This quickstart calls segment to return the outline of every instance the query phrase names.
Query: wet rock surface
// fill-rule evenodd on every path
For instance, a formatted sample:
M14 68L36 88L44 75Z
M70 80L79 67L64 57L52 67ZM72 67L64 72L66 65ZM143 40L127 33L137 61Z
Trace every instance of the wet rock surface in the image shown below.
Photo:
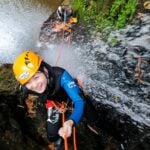
M21 126L23 118L19 118L19 116L22 116L18 110L17 112L17 104L18 98L17 94L18 84L15 79L12 73L12 65L10 64L5 64L0 67L0 78L1 76L0 83L0 128L0 135L1 139L0 142L0 146L2 150L17 149L23 150L24 149L41 149L43 148L32 139L28 136L26 134Z
M109 36L107 42L104 42L99 39L94 38L84 47L83 47L85 55L90 51L94 51L90 55L89 59L92 58L95 63L96 67L95 72L89 73L93 86L88 89L91 93L96 101L96 106L101 116L100 118L101 122L101 128L108 132L121 142L119 147L122 149L143 149L148 150L150 146L148 142L150 138L150 125L149 114L150 84L149 76L150 68L149 66L150 62L150 46L149 42L150 36L150 26L149 24L150 18L148 14L143 15L139 18L134 20L133 23L123 30L117 31L112 32ZM115 42L112 40L116 40Z
M116 31L111 32L111 33L106 41L101 40L103 37L103 33L97 33L97 36L86 36L88 31L83 28L79 29L81 34L76 35L73 43L75 46L77 51L84 61L85 65L88 69L87 73L90 79L89 84L88 90L93 97L94 101L96 100L95 105L100 115L100 120L101 122L100 127L110 135L114 137L119 142L117 149L143 149L148 150L150 146L148 142L150 138L150 122L149 117L150 113L149 109L150 109L149 101L150 97L150 82L149 78L150 66L149 68L150 60L150 45L149 41L150 37L150 26L149 22L150 20L149 13L141 14L139 13L133 22L124 29ZM84 40L86 44L83 46ZM93 66L90 68L92 62ZM84 50L81 53L80 50Z

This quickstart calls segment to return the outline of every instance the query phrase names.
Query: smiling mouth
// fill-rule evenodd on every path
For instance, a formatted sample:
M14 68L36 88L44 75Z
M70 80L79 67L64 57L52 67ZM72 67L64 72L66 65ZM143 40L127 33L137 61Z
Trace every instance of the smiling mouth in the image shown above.
M36 90L40 92L40 90L41 92L43 88L41 87L43 87L41 83L40 85L37 86Z

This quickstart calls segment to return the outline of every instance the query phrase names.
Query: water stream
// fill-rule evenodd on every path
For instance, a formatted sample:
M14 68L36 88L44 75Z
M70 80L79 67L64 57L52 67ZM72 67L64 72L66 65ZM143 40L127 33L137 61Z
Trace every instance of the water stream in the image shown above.
M102 41L100 38L101 33L97 33L98 35L87 41L85 45L83 44L75 44L76 49L76 53L82 61L81 69L86 75L84 82L87 90L92 96L95 101L96 99L96 106L102 115L101 118L101 122L104 123L104 128L109 131L121 138L122 137L127 140L124 144L121 144L122 149L128 149L125 145L132 139L135 139L134 141L137 145L141 143L137 139L137 143L135 138L140 138L146 141L149 139L150 115L150 105L149 101L150 97L150 65L150 41L150 17L148 14L144 14L140 19L134 20L134 23L129 25L123 29L115 31L110 34L107 42ZM117 42L114 44L112 39L117 39ZM147 150L150 146L145 146L143 148ZM145 143L143 142L143 146L148 144ZM135 146L135 150L139 146ZM139 134L141 131L142 135ZM147 128L147 131L144 129Z
M67 46L63 45L53 45L49 44L44 50L40 50L38 43L39 32L42 24L47 18L51 12L49 9L53 10L55 4L49 6L44 4L49 4L49 1L44 1L44 3L35 3L34 1L12 1L6 0L2 2L1 1L0 14L0 63L12 63L16 55L22 51L26 49L33 49L37 51L44 57L46 61L53 65L55 65L60 49L63 49L58 65L65 68L75 76L79 77L85 82L85 86L89 92L93 91L97 101L101 100L107 103L112 105L122 112L126 113L136 120L144 123L150 127L150 121L149 117L150 113L150 107L149 102L140 98L136 96L138 91L130 90L132 91L124 90L127 88L122 89L116 86L122 83L125 86L127 86L121 81L118 82L119 79L114 75L118 70L120 65L121 67L124 58L118 53L123 53L124 49L132 46L133 45L139 45L145 47L149 50L149 23L150 19L149 16L146 16L142 19L147 21L140 25L128 25L127 28L123 29L120 31L111 32L110 39L115 36L120 40L123 47L125 48L120 51L119 46L117 51L116 47L112 48L107 44L96 38L84 45ZM120 101L117 103L114 102L113 98L104 98L106 94L106 90L112 97L119 97ZM128 53L132 53L131 55L138 55L133 51L128 51ZM98 91L104 91L105 88L105 94L103 92L101 93ZM116 65L111 62L119 63ZM130 33L132 36L126 36ZM148 53L146 57L149 57ZM116 72L110 72L115 70ZM123 73L122 76L126 76ZM103 96L103 99L99 98ZM149 82L148 85L149 88Z
M48 17L56 7L55 6L59 3L50 4L49 0L41 2L29 1L19 1L3 0L0 4L0 64L8 63L12 63L15 57L22 51L26 49L33 49L39 52L46 61L52 65L56 64L57 57L61 49L61 56L57 65L66 68L70 73L84 81L84 86L87 91L93 95L93 98L98 102L112 106L115 110L132 118L135 123L139 123L139 127L144 126L150 127L150 75L149 73L150 69L149 65L150 61L150 15L144 15L141 19L141 21L136 24L129 25L124 29L112 32L109 37L106 43L100 40L99 36L95 37L83 44L74 43L71 45L55 45L49 44L45 46L45 49L42 48L38 40L41 25ZM140 58L143 58L143 63L140 64L141 69L144 73L144 79L139 80L135 80L135 69ZM118 39L118 45L110 45L111 41L114 37Z
M138 122L142 125L150 126L150 105L149 101L150 95L150 75L149 73L150 69L149 65L150 61L150 17L148 14L144 14L140 19L134 20L134 23L129 25L123 29L116 31L114 31L110 34L107 42L102 41L99 37L100 33L96 33L99 35L93 37L89 42L88 39L85 45L81 44L75 45L76 48L75 51L78 56L82 60L82 64L80 68L86 75L85 82L87 90L92 93L93 96L96 101L112 106L121 113L126 114L132 118L133 120ZM135 72L135 68L137 68L138 62L140 70L143 74L141 80L136 78ZM116 45L113 45L112 39L117 39ZM141 59L141 63L139 62ZM138 71L138 75L140 74Z
M43 0L45 1L25 0L22 1L18 0L12 0L14 1L8 0L4 0L0 2L0 64L7 63L12 63L16 55L18 55L22 50L29 49L34 49L38 48L36 47L39 36L40 29L42 25L43 21L45 21L52 12L53 11L54 11L61 0L57 1Z

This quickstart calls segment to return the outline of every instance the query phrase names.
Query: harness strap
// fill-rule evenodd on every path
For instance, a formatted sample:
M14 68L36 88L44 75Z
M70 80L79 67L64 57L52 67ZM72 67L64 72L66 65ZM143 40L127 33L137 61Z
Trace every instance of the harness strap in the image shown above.
M52 100L47 100L46 103L46 108L48 109L52 108L56 108L58 111L62 113L62 126L64 124L65 120L65 113L67 108L67 104L63 102L62 103L56 102L55 102ZM76 129L77 128L73 127L73 140L74 150L77 150L76 137ZM67 150L68 150L68 141L66 136L64 139L64 149Z
M66 111L67 109L67 104L63 102L61 103L55 101L55 102L52 100L47 100L45 105L46 105L47 110L49 108L55 108L60 112L62 113Z

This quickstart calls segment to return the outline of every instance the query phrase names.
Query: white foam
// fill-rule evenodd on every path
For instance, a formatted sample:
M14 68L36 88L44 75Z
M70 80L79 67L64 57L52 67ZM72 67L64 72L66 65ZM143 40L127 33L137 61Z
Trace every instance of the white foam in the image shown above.
M41 5L35 6L31 5L31 3L23 3L20 1L9 1L9 0L6 2L0 3L0 50L0 64L7 63L12 63L15 57L22 51L28 49L36 49L36 42L39 36L39 34L40 28L44 20L46 20L49 14L46 9L39 6Z

